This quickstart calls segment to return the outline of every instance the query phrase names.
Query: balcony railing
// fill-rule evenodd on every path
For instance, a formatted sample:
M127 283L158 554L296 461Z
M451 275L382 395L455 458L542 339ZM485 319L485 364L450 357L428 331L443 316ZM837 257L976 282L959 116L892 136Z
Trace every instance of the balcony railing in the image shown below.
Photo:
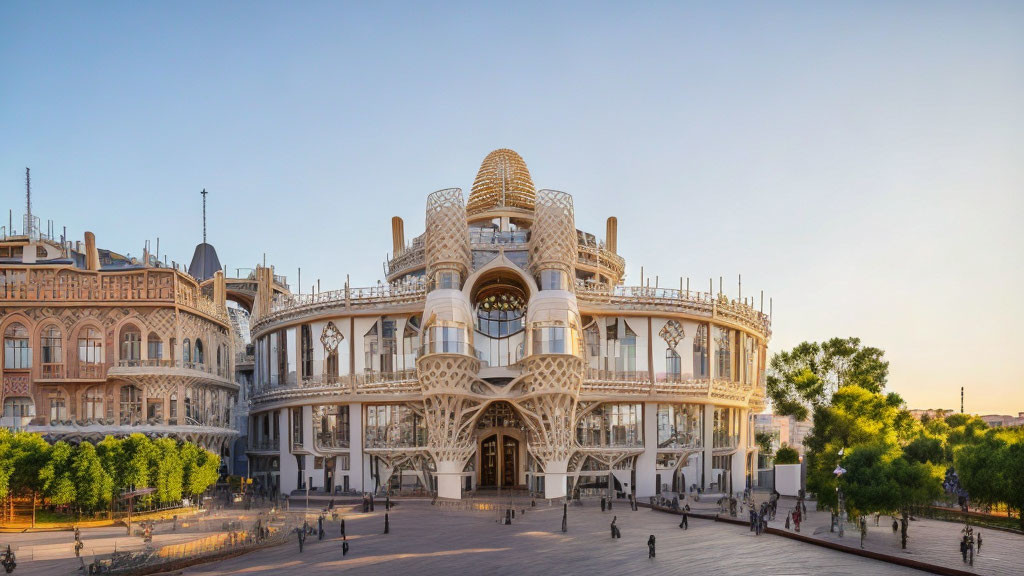
M22 303L47 302L138 302L176 304L216 319L226 325L228 321L226 309L219 308L209 299L203 296L195 280L183 273L163 268L145 268L123 271L87 271L70 267L58 268L8 267L0 277L0 300Z
M228 378L228 374L229 370L227 366L223 365L219 367L203 362L186 362L179 359L172 360L168 359L130 359L128 360L119 360L117 364L117 368L156 368L193 370L202 372L224 378Z
M347 308L356 308L385 305L405 304L422 301L426 295L426 285L422 280L393 284L382 284L377 286L362 288L350 288L306 294L275 294L270 314L262 318L252 326L257 331L260 326L273 321L285 314L290 314L340 306Z
M360 374L335 376L322 375L304 379L286 386L252 386L252 403L267 402L304 394L405 394L418 393L420 389L414 369L394 372L368 372Z
M277 438L250 438L248 444L249 450L258 451L276 451L279 447L281 441Z
M723 296L718 297L706 292L639 286L611 286L597 283L577 281L576 294L581 303L602 304L622 309L653 311L668 311L681 312L710 318L719 317L754 330L766 337L771 336L771 325L769 316L742 302L727 299Z

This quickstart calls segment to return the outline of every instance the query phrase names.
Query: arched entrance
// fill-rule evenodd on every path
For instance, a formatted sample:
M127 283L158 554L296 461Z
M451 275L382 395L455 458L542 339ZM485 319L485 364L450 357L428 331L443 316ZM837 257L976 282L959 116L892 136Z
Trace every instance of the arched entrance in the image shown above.
M482 488L495 487L512 488L518 484L519 472L519 459L520 444L517 438L498 433L485 437L480 444L480 454L481 462L479 482Z
M477 485L481 488L514 488L525 484L526 435L525 429L512 405L502 400L489 405L477 422L476 432L477 446Z

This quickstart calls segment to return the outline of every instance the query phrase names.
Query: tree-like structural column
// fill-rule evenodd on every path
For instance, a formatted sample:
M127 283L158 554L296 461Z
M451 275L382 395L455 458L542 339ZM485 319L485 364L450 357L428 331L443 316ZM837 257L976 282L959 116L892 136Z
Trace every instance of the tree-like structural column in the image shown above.
M532 375L524 395L515 401L530 432L529 451L544 468L544 494L546 498L561 498L567 495L567 474L569 461L576 449L574 424L580 389L583 380L584 360L576 356L565 354L531 355L524 360L526 370Z
M457 499L461 497L461 476L467 462L476 450L471 438L471 431L477 415L483 406L483 400L470 390L479 369L479 361L469 356L458 354L434 354L417 359L417 373L424 400L429 452L435 461L438 483L438 497Z

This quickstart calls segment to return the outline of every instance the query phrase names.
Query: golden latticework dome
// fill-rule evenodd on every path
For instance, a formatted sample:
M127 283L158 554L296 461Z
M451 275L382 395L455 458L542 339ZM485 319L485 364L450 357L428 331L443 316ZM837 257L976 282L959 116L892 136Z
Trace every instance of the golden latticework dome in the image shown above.
M472 215L503 207L508 207L533 210L535 205L535 190L530 174L522 157L511 149L500 149L490 152L482 163L472 187L467 206L467 214Z

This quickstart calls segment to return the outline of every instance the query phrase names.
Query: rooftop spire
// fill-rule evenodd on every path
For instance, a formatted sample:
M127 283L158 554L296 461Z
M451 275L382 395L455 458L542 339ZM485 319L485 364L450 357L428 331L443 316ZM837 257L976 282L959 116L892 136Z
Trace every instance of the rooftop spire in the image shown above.
M204 245L207 241L206 226L206 196L208 193L204 188L201 193L202 197L203 209L203 241Z

